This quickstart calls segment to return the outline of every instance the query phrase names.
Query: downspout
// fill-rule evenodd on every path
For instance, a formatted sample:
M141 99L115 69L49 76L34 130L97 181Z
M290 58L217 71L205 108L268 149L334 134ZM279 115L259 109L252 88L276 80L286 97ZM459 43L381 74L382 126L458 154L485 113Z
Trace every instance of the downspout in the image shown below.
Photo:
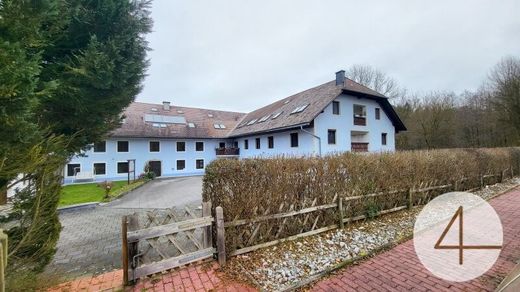
M318 140L319 148L319 152L318 156L321 156L321 138L318 136L304 129L303 126L300 126L301 131L302 131L309 134Z

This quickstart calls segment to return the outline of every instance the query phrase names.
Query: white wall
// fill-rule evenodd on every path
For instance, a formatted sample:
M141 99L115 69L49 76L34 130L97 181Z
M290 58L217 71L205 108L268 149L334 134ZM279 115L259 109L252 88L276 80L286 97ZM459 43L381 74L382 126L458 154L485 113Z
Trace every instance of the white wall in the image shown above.
M176 176L199 175L204 174L204 169L196 169L195 161L198 159L204 159L205 166L217 157L215 150L218 146L219 142L230 142L224 139L137 139L112 138L106 141L106 152L102 153L95 153L92 149L86 152L86 157L76 156L68 163L80 163L82 172L93 172L93 164L100 162L106 163L106 174L96 176L96 181L111 180L123 180L127 178L127 174L117 174L117 162L122 162L131 159L136 159L136 177L144 171L145 164L151 160L161 160L162 176ZM117 141L129 141L129 152L122 153L117 151ZM149 141L160 141L160 152L149 152ZM176 152L176 141L182 141L186 142L186 152ZM195 144L198 140L204 142L204 152L195 151ZM176 170L176 160L185 160L185 170ZM64 178L66 183L72 182L73 177L67 177L67 167L65 166Z
M395 129L391 121L377 102L372 100L360 98L344 94L334 100L340 102L340 115L332 115L332 103L327 106L322 113L318 115L314 122L314 126L315 134L321 137L322 145L322 153L323 155L347 151L351 151L351 131L361 131L368 132L364 139L369 143L368 150L372 152L381 151L395 151ZM366 126L362 126L354 125L353 112L354 104L362 105L366 106L367 119ZM328 145L328 129L336 129L336 145ZM387 133L387 146L382 145L381 137L382 133ZM380 120L375 120L375 108L380 108Z
M238 143L240 150L240 158L266 157L270 157L282 155L287 156L309 156L317 154L318 149L313 146L313 138L311 135L300 130L292 130L283 132L268 134L247 136L235 139ZM299 140L298 147L291 147L290 140L290 133L298 133L298 138ZM268 146L268 136L274 136L274 148L269 150ZM256 149L256 138L261 138L261 149ZM249 140L249 149L244 149L244 140ZM305 129L308 131L313 132L313 129Z

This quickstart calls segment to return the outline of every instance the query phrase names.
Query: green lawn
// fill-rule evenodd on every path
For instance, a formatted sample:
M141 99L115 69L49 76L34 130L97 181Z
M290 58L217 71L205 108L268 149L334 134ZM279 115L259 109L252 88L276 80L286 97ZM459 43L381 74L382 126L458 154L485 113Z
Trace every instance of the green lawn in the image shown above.
M70 205L83 203L90 202L98 202L103 201L104 195L104 190L98 186L98 183L89 183L87 184L68 185L63 187L60 197L59 205L60 207ZM110 194L111 197L115 197L124 191L132 189L144 183L143 181L137 181L131 184L132 185L127 185L127 181L114 181L112 190Z

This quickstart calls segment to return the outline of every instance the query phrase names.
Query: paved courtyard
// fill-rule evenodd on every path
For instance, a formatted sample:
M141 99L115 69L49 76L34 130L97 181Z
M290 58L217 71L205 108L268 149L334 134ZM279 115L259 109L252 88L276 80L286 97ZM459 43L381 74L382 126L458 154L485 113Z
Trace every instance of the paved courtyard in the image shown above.
M142 217L147 210L176 207L178 209L185 206L189 206L193 210L200 206L201 200L202 177L188 177L164 180L155 180L117 200L105 205L93 208L61 212L60 221L63 227L57 246L57 251L52 261L46 268L46 272L69 278L87 275L95 275L116 269L121 268L121 217L138 212Z
M490 204L494 207L500 218L503 226L504 238L503 248L499 257L494 266L483 275L470 281L462 282L450 282L436 277L423 266L416 254L412 239L388 251L374 257L357 265L350 266L339 271L330 277L317 282L311 289L315 291L410 291L414 290L421 291L494 291L506 275L511 272L520 260L520 207L520 187L491 200Z

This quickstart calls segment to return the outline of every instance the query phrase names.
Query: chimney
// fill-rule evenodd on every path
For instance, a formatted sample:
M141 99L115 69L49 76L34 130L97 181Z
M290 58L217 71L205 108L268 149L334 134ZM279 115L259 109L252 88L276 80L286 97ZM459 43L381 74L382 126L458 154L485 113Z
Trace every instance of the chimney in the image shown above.
M163 110L168 111L170 110L170 102L166 101L163 101Z
M343 70L339 70L341 71L336 72L336 86L340 85L343 86L344 86L345 78L345 71Z

